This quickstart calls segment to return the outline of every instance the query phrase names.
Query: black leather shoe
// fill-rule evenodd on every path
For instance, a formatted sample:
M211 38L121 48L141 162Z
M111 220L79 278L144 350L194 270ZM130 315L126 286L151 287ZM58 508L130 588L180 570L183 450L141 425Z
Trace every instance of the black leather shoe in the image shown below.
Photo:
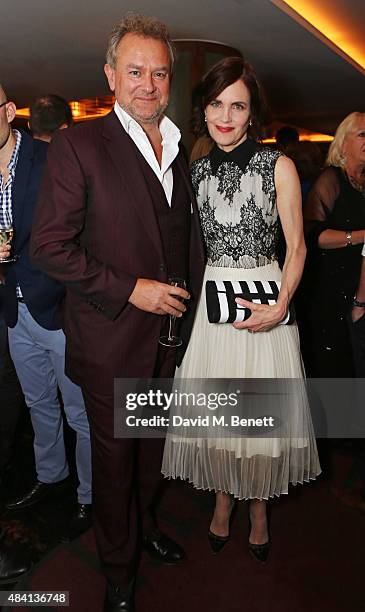
M104 612L135 612L133 590L129 589L126 590L119 586L114 586L108 583L104 604Z
M37 480L33 488L22 496L8 503L4 506L9 510L20 510L24 508L29 507L44 500L49 497L55 493L57 489L60 489L62 484L65 483L66 479L55 483L43 483Z
M185 557L185 552L178 544L166 535L157 530L148 535L143 537L143 548L148 552L151 557L160 561L166 564L176 564L182 561Z
M32 549L23 544L6 544L3 539L0 544L0 584L10 584L15 583L18 579L26 574L31 568L33 564L33 553Z
M77 512L73 515L67 528L65 532L60 536L60 542L68 543L80 536L90 528L92 524L92 508L91 504L82 504L78 503Z

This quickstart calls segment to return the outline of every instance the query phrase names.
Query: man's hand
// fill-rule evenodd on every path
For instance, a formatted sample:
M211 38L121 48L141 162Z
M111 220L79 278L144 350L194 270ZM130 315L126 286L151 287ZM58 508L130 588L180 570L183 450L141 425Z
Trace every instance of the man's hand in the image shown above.
M286 312L285 307L278 304L271 306L263 304L257 304L240 298L236 298L235 302L246 308L250 309L252 313L250 317L245 321L237 323L233 323L233 326L237 329L246 329L251 332L261 332L270 330L284 319Z
M0 245L0 259L4 259L9 257L10 255L11 245L9 244L4 244Z
M128 301L136 307L144 311L156 314L163 315L169 314L180 318L187 309L181 300L185 300L190 298L189 294L186 290L150 279L138 279L134 289ZM180 300L173 297L177 295Z
M353 306L352 309L351 314L352 322L354 323L358 321L365 313L365 308L363 307Z

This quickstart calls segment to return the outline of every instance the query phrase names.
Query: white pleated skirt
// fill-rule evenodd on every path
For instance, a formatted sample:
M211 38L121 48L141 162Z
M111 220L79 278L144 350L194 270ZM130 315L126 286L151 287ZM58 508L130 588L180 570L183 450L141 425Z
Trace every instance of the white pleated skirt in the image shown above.
M296 325L279 325L269 331L252 334L245 330L236 330L231 324L212 324L208 322L205 298L205 281L210 280L281 280L281 270L276 262L265 266L249 269L206 266L203 288L189 344L181 367L177 370L176 377L183 389L185 379L206 379L206 393L211 387L208 379L250 379L252 385L252 379L295 379L295 393L290 394L290 406L283 407L283 417L282 437L241 437L222 431L221 437L215 427L214 436L205 428L201 435L189 436L189 430L179 429L179 434L168 432L166 440L162 468L165 477L186 479L197 488L227 492L239 499L266 499L288 492L288 483L297 484L314 479L321 472L304 380L304 371L300 351L298 330ZM191 392L193 382L187 384ZM192 416L190 408L186 416Z

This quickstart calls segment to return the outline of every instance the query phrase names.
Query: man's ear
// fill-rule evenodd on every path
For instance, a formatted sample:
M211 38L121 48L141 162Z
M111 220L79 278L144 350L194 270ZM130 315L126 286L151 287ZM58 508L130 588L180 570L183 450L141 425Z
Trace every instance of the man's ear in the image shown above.
M115 90L115 71L109 64L105 64L104 67L104 71L106 75L108 82L110 90L114 92Z
M16 106L13 101L9 101L6 106L6 111L8 122L9 123L11 123L15 117L16 113Z

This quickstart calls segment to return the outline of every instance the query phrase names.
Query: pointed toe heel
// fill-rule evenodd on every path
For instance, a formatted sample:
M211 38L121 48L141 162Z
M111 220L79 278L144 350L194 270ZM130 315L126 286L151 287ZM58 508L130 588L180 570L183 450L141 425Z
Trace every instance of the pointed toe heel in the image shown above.
M270 541L269 541L263 544L253 544L249 542L248 544L248 548L252 558L264 565L267 561L270 549Z
M216 534L209 529L208 533L208 537L211 548L214 554L218 554L223 548L230 539L230 533L226 536L220 536ZM237 505L234 499L233 499L230 506L229 513L229 527L230 527Z
M269 529L270 517L269 511L267 508L267 515L268 533L269 537L268 541L262 544L254 544L248 541L248 549L250 554L253 559L262 564L266 564L270 550L271 544L270 533ZM252 524L250 514L249 515L249 535L251 532Z
M208 539L212 550L214 554L218 554L224 548L225 544L229 541L230 537L229 535L227 536L219 536L215 534L210 530L208 532Z

